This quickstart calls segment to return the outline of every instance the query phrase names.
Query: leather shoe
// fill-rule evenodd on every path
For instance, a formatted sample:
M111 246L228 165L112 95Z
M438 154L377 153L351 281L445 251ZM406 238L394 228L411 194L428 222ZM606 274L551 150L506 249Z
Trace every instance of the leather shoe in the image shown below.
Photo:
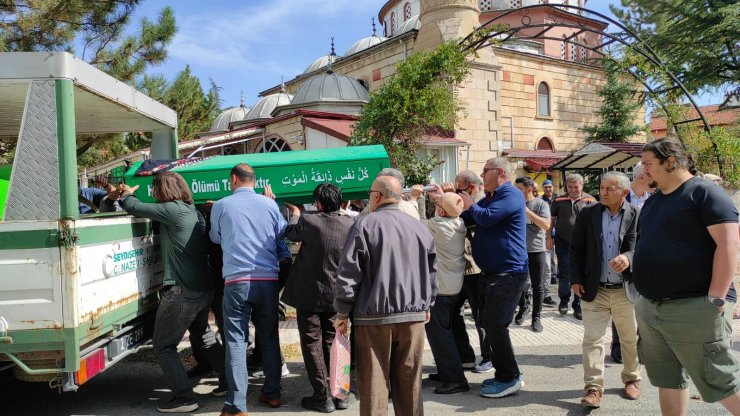
M346 410L349 406L350 402L350 398L349 396L346 398L341 400L335 397L332 398L333 401L336 409L339 410Z
M559 313L562 315L567 315L568 311L568 307L567 303L565 304L560 303L558 307Z
M273 399L269 399L262 393L261 392L258 398L258 401L266 404L272 408L277 408L281 407L281 402L279 398Z
M428 380L433 381L443 382L444 381L440 376L438 373L430 373L428 376Z
M328 397L325 399L316 398L312 396L302 397L301 404L303 408L324 413L333 413L336 409L334 403L331 397Z
M434 393L439 394L451 394L463 392L466 392L470 390L470 385L466 382L462 382L458 383L445 383L439 387L435 388Z
M583 320L582 311L580 310L574 310L574 315L575 319L579 320Z
M582 399L581 398L581 403L588 407L593 408L599 408L602 398L602 393L599 389L591 388L593 389L588 389L586 393Z
M210 373L213 369L208 365L198 363L196 366L187 371L187 375L189 378L201 376Z
M543 332L544 329L540 319L533 319L532 324L532 330L537 333Z
M640 398L641 394L640 385L640 381L629 381L625 384L624 393L624 397L630 400L636 400Z
M529 310L529 307L524 306L526 307L521 307L515 317L515 321L514 321L516 325L522 325L523 321Z

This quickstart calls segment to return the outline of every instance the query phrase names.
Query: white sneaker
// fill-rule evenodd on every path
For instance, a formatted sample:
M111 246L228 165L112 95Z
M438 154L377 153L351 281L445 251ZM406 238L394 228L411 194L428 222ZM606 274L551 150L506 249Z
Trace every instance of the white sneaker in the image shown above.
M473 372L478 373L485 373L493 371L493 366L491 361L489 360L484 359L478 364L477 364L473 370Z
M288 370L287 364L283 363L281 369L281 376L284 377L289 375L292 373ZM252 373L252 377L257 378L264 378L264 372L263 370L259 370Z

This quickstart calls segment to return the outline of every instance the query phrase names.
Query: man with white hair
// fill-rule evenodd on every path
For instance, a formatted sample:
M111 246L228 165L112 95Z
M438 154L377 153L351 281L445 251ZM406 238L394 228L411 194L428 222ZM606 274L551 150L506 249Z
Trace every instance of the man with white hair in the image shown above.
M595 199L588 194L583 192L584 178L578 174L569 174L566 179L567 194L557 196L551 205L551 225L547 235L547 248L550 249L554 246L558 262L558 275L559 283L558 292L560 298L559 311L562 315L567 315L571 295L569 261L569 247L573 228L577 214L586 206L597 203ZM582 320L582 314L579 295L575 294L572 304L574 315L577 320ZM556 230L553 238L552 229Z
M580 403L592 408L600 408L604 387L604 361L605 353L604 340L609 318L613 320L622 336L621 343L624 354L624 363L621 375L625 398L635 400L640 397L640 366L637 353L637 327L634 306L627 298L625 282L631 280L630 268L636 240L638 209L625 201L630 185L628 177L621 172L608 172L602 176L600 188L600 203L585 207L577 216L571 237L570 250L570 278L573 292L582 299L584 334L582 342L584 378L586 392Z
M645 174L643 173L644 169L642 163L638 163L633 169L633 180L630 186L630 190L626 200L637 208L641 208L645 202L654 192L655 188L650 186L650 182Z

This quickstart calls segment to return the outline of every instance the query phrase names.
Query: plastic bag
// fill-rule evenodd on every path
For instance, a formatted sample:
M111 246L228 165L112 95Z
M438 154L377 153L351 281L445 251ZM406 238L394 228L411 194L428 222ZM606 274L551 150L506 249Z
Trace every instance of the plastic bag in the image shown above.
M349 396L350 390L351 354L350 340L347 334L343 334L337 331L330 352L330 387L332 396L340 400L344 400Z

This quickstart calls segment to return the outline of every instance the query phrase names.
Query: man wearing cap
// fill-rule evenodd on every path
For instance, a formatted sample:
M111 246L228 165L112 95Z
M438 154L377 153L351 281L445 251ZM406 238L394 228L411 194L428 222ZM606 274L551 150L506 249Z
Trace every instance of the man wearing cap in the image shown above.
M425 329L438 372L434 375L430 375L429 379L444 382L433 391L438 394L450 394L468 391L469 386L463 371L461 360L452 330L451 323L453 314L459 314L459 308L456 312L453 309L463 284L465 238L467 229L463 221L459 216L463 208L462 198L454 193L441 193L438 187L436 193L430 194L430 198L435 201L436 208L434 217L428 220L422 220L428 227L434 239L437 256L437 278L438 290L434 305L431 309L431 318Z

